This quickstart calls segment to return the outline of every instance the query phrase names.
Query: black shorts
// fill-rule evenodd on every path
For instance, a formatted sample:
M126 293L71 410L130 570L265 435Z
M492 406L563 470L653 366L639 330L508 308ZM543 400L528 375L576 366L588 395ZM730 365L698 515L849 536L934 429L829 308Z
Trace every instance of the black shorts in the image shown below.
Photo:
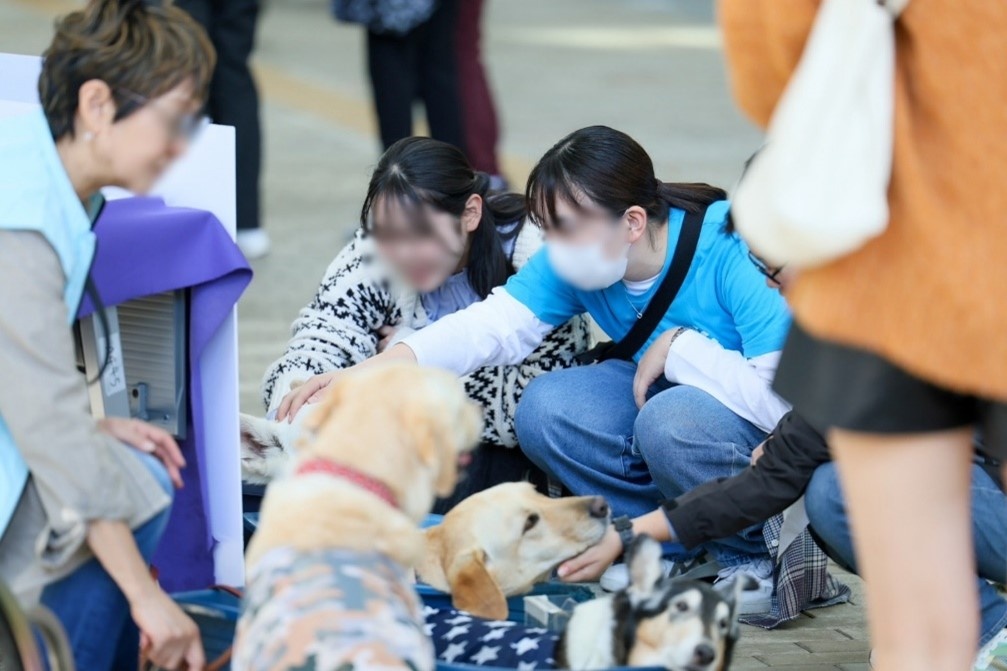
M823 434L833 428L865 433L891 434L936 432L969 426L978 428L983 451L996 461L1007 461L1007 404L952 392L913 376L881 357L863 350L818 339L793 323L773 385L778 394L792 403L801 416Z

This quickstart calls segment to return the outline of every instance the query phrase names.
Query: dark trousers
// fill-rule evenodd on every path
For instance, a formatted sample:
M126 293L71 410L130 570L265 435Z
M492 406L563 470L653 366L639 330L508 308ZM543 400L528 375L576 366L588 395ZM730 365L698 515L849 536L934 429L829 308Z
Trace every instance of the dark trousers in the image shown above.
M481 23L485 0L461 0L458 9L456 31L456 47L459 87L466 151L473 168L491 175L501 175L497 158L497 148L500 130L494 102L481 55Z
M207 112L215 123L234 126L236 137L237 229L257 229L260 224L260 201L259 186L261 162L261 134L258 92L249 67L249 60L254 44L256 26L261 0L176 0L175 4L189 12L207 31L217 52L217 63L212 80Z
M455 24L457 0L443 0L428 21L403 36L367 33L367 60L382 144L386 149L400 139L413 135L413 101L419 97L424 103L432 137L464 149L464 135L459 98L455 46Z

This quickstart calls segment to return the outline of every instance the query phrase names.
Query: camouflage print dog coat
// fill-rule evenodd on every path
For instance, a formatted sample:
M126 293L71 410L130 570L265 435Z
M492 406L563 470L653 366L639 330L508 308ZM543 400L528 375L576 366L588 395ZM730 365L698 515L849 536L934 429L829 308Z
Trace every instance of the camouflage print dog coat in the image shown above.
M434 650L424 631L422 608L406 570L384 555L337 549L301 553L282 547L265 555L249 576L242 616L238 624L232 667L235 671L380 671L389 670L432 671L434 667Z

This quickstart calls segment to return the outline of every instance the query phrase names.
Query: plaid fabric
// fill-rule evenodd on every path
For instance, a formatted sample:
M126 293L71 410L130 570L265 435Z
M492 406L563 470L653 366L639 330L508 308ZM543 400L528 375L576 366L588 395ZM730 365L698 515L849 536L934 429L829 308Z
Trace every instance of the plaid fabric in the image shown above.
M769 613L746 615L739 617L741 622L767 629L772 629L798 617L802 611L845 603L850 599L850 589L831 575L827 570L828 558L813 540L807 527L807 519L804 513L802 497L792 509L768 519L764 526L763 533L769 554L774 560L774 580L775 588ZM794 514L794 520L786 520L789 514Z

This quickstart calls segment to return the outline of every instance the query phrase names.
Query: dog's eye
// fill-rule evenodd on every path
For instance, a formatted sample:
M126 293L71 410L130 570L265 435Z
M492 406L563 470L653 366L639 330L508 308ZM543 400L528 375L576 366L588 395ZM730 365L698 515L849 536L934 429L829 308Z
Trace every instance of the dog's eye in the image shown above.
M525 522L524 529L525 533L530 530L539 522L540 518L538 514L532 513L527 518Z
M719 626L721 630L726 631L727 631L729 627L729 623L727 619L725 618L724 618L719 621Z
M684 601L678 601L675 605L677 611L681 612L685 612L689 610L689 606L687 602L683 600Z

